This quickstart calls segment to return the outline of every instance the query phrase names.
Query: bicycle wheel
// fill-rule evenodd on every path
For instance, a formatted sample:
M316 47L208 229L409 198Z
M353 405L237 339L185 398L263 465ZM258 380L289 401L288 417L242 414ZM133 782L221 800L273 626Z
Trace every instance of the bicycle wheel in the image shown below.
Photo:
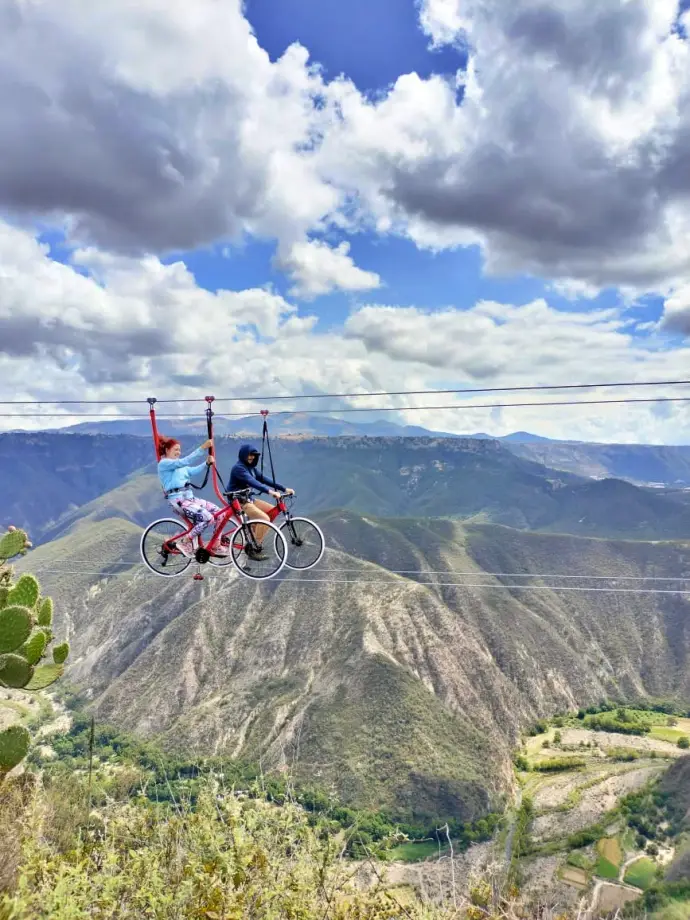
M165 577L172 577L182 574L192 562L191 558L185 556L170 542L173 537L181 535L184 531L184 525L179 521L172 519L160 519L149 525L142 535L140 543L140 550L142 558L147 567L157 575Z
M283 535L288 549L288 555L285 561L287 567L294 570L307 570L316 565L322 558L325 548L325 542L323 534L317 524L309 519L301 517L294 517L280 525L280 531ZM279 551L278 544L275 551Z
M287 547L283 535L274 524L260 521L251 521L241 525L232 537L231 554L232 560L241 574L250 578L260 580L273 577L284 567L287 554ZM264 559L253 559L247 553L247 549L252 547L261 547ZM273 539L270 535L270 531L275 535Z

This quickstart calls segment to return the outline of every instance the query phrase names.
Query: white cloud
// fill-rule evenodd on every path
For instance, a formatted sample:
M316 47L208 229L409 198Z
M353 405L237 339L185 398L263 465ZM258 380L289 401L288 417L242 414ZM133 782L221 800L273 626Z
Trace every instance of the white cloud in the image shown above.
M295 284L290 293L294 295L309 298L329 293L336 289L355 291L369 290L380 286L381 280L377 273L358 268L349 254L350 246L345 240L335 248L331 248L327 243L317 240L293 243L287 254L279 260L279 264L294 280Z
M526 272L596 287L627 286L639 291L662 290L690 272L690 219L686 205L690 192L690 44L672 31L677 7L675 0L590 3L585 0L533 0L513 6L496 0L426 0L421 9L421 21L435 41L467 40L471 55L469 71L463 80L464 102L457 104L457 83L436 77L401 76L384 99L366 103L348 83L330 86L329 93L342 109L343 119L325 137L321 160L333 179L356 191L378 227L406 234L422 246L482 245L489 271L506 274Z
M74 422L68 413L82 411L143 412L148 394L168 399L199 398L207 391L239 400L217 408L238 413L257 409L249 400L250 395L417 390L461 386L479 387L682 378L690 365L690 347L669 349L657 331L636 338L623 311L557 311L542 299L521 306L483 301L466 311L449 308L436 314L414 307L368 305L353 313L342 330L316 332L316 316L300 314L294 304L266 289L210 292L199 287L183 263L164 265L155 257L134 258L110 255L91 249L76 252L73 266L54 262L30 234L0 223L0 400L104 400L103 407L11 409L5 411L53 411L62 417L47 424ZM451 395L355 398L348 405L391 407L390 420L456 432L484 430L498 435L525 428L556 437L690 442L688 409L682 405L504 409L474 409L472 403L541 402L568 397L563 394L483 394L468 401ZM45 420L0 418L0 428L46 426ZM673 388L634 391L632 395L675 395ZM335 412L344 402L331 399L318 405ZM590 398L608 398L619 394L607 390L585 394ZM119 400L136 400L142 405L117 410ZM291 409L299 406L286 401L271 408ZM424 409L430 405L456 406L460 409Z
M5 38L0 49L0 84L11 91L0 93L0 131L4 141L0 169L0 200L20 214L69 215L72 232L81 240L131 252L181 249L250 232L282 238L297 238L338 205L338 193L320 179L308 148L320 128L321 117L313 102L323 86L318 73L307 64L307 50L293 44L275 64L259 46L242 12L240 0L197 0L192 5L181 0L145 0L135 4L109 0L96 3L1 0L0 27Z
M512 6L500 0L421 0L420 23L435 44L468 41L469 69L454 80L405 74L376 101L366 100L346 78L327 83L304 49L295 43L274 63L257 42L237 0L102 2L84 5L80 0L0 0L0 87L12 90L0 94L0 205L16 214L64 222L80 243L133 254L179 250L250 234L278 240L280 256L307 296L338 286L360 290L372 280L341 250L330 251L314 238L333 227L402 234L432 249L480 244L490 271L532 273L597 288L623 285L642 292L676 286L690 274L690 44L672 31L677 0L610 0L594 5L588 0L531 0Z
M664 311L661 326L669 331L683 334L690 337L690 283L679 288L669 297L665 300L664 307Z

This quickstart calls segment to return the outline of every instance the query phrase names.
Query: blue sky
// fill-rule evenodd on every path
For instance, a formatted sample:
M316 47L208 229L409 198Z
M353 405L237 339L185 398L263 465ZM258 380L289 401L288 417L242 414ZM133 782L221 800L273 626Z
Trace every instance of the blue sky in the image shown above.
M429 50L427 38L419 28L418 11L412 0L350 0L346 3L329 0L246 0L246 16L254 29L259 42L275 61L292 42L298 41L309 49L312 59L322 66L329 80L344 74L353 81L361 92L373 94L384 89L402 74L414 71L424 78L433 73L452 73L465 66L466 56L454 48L445 47L433 52Z
M84 10L73 0L56 16L50 5L30 5L11 56L0 50L0 69L15 87L9 107L0 109L4 156L0 176L0 362L7 380L33 374L36 353L44 373L26 393L136 398L144 385L179 399L180 379L207 380L218 391L232 375L247 388L278 394L416 388L678 378L690 364L690 220L687 209L690 124L690 52L681 16L690 5L631 0L615 7L568 0L509 6L497 0L281 0L171 2L106 0ZM681 408L650 407L609 413L545 412L430 416L411 412L395 420L450 430L533 430L547 435L599 439L690 440L690 421ZM46 118L44 99L53 99L60 118ZM35 247L35 238L49 245L48 259Z

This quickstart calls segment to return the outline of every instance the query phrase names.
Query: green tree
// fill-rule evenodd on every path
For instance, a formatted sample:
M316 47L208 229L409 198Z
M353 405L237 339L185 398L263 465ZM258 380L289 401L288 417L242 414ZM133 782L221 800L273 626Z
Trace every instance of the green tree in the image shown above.
M41 596L39 583L33 575L23 574L15 582L13 570L7 561L27 552L31 545L25 532L12 527L0 539L0 687L35 691L44 689L52 684L62 675L69 650L68 643L52 646L52 662L42 663L47 656L47 651L54 638L52 630L53 603L51 598ZM28 751L30 735L24 726L14 725L0 733L0 780L23 760Z
M684 750L690 748L690 739L686 736L682 736L678 741L678 747Z

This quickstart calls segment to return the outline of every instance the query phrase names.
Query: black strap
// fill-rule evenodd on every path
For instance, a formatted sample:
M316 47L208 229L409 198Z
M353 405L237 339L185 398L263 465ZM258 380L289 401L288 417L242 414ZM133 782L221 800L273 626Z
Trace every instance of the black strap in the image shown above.
M213 436L213 431L212 418L213 414L210 402L206 410L207 434L208 439L211 440ZM196 490L202 490L207 484L211 468L209 464L207 466L203 481L200 485L191 484ZM212 457L212 448L208 448L208 455Z
M273 462L267 423L266 417L264 415L262 438L261 465L260 470L263 476L264 466L264 453L266 449L268 453L271 469L271 477L274 484L276 481L274 466Z

